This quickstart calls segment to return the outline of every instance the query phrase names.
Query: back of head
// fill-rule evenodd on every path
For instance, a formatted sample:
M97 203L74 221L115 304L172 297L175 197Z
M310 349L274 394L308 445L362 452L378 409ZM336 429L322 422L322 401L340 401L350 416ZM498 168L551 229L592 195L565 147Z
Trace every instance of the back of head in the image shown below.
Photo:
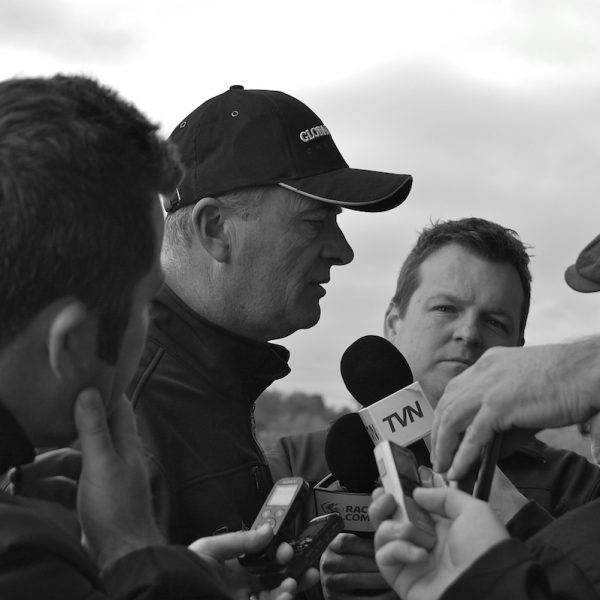
M110 362L116 360L121 338L128 321L132 291L138 281L150 268L156 243L151 209L159 193L171 193L181 176L180 167L169 145L156 135L156 128L138 110L98 83L86 77L57 75L51 78L12 79L0 83L0 287L0 349L9 344L38 312L55 300L64 297L77 298L99 316L102 325L99 346L100 357Z
M451 244L458 244L475 255L491 262L506 262L512 265L518 273L524 292L524 300L521 314L520 333L523 334L529 310L531 291L531 274L529 268L530 259L526 248L515 231L481 218L466 218L458 220L439 221L424 229L420 234L415 245L410 252L401 268L392 302L396 305L401 316L403 317L412 295L419 285L419 267L427 257L444 246Z

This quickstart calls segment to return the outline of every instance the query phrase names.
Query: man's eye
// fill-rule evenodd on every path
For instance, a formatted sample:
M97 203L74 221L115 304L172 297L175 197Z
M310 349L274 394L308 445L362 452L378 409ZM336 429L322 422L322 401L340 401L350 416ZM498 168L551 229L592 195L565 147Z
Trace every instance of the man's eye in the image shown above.
M488 322L491 326L502 331L506 333L508 330L508 328L505 323L496 319L489 319Z
M434 305L434 310L439 312L448 313L456 312L456 308L454 306L450 305L436 305L435 307Z

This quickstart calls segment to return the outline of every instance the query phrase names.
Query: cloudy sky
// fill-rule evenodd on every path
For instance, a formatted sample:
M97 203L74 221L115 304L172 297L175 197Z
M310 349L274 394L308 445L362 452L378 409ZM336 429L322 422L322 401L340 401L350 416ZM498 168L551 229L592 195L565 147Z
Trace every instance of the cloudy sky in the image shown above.
M600 331L600 297L573 293L563 282L563 269L575 259L580 249L600 231L600 4L592 0L452 0L286 1L98 0L0 0L0 77L47 75L58 71L89 74L116 88L162 126L167 133L201 102L233 85L286 91L304 101L323 119L350 166L413 174L414 188L406 203L391 213L372 215L344 212L340 222L356 252L353 264L333 270L319 325L283 340L292 352L292 375L275 386L286 393L296 390L319 393L330 403L344 403L348 397L339 376L339 356L352 341L363 334L381 332L383 314L393 290L399 266L422 227L431 220L475 216L488 218L518 231L523 241L532 246L534 285L527 343L558 341Z

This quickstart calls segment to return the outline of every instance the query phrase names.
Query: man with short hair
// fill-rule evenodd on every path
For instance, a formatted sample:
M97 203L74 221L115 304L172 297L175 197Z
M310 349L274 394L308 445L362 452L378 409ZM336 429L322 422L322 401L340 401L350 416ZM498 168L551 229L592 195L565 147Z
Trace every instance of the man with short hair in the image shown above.
M170 138L177 146L188 172L174 194L164 201L167 214L163 263L167 283L153 304L148 342L130 393L141 431L153 455L155 493L167 532L172 541L187 543L198 536L250 527L273 483L267 463L255 436L253 414L255 399L274 381L289 373L287 349L269 342L318 323L321 302L332 267L348 264L354 255L336 221L342 207L369 212L387 210L398 205L409 195L411 176L350 169L339 152L328 129L311 109L286 93L235 87L199 106L175 128Z
M238 532L216 538L198 540L189 548L168 546L154 519L144 457L131 408L123 393L141 354L147 327L147 306L164 279L159 259L164 224L158 194L172 192L182 172L170 145L156 135L156 126L111 91L84 77L57 76L50 78L13 79L0 83L0 305L0 474L10 473L13 491L0 490L0 597L19 600L41 597L50 600L125 598L229 598L261 591L256 582L233 559L246 552L261 550L273 535L268 531ZM77 525L68 511L56 502L27 498L19 493L20 471L34 460L34 447L63 446L78 438L83 455L77 491ZM288 581L272 593L288 600L296 585Z
M396 507L392 497L377 490L368 513L378 528L375 538L377 563L386 579L400 597L454 598L475 597L485 599L597 598L600 590L600 570L598 562L600 531L600 500L596 499L556 520L523 543L509 536L487 505L454 489L417 490L413 497L424 508L436 514L437 544L429 553L415 546L391 518ZM592 429L597 429L600 417L600 336L596 335L575 341L524 348L496 348L486 352L478 362L450 383L440 400L432 432L432 448L436 465L453 479L462 477L495 434L515 428L536 429L591 422ZM566 283L575 290L584 293L600 291L600 236L596 236L582 251L565 273Z
M530 301L529 256L514 231L483 219L468 218L455 221L439 222L424 230L402 266L394 296L386 312L384 323L385 336L402 352L430 402L435 407L448 382L476 362L486 349L497 346L518 346L524 344L524 332ZM533 437L503 453L490 499L516 536L526 537L549 520L592 499L600 493L600 471L578 454L549 448ZM333 541L322 560L322 583L326 596L339 597L357 590L372 590L378 587L382 595L390 592L375 572L370 541L343 533ZM275 476L293 475L309 477L314 482L328 473L323 446L327 432L284 437L269 458ZM419 463L430 467L428 452L418 452ZM537 504L527 503L527 498L535 500ZM370 579L363 575L371 570Z

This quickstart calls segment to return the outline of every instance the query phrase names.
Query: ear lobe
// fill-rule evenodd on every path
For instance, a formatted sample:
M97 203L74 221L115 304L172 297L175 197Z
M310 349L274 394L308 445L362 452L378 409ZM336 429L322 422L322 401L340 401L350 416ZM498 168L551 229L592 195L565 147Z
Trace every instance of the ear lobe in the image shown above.
M399 313L397 305L393 302L390 302L386 311L384 319L384 337L389 341L393 342L403 321Z
M230 245L230 241L228 231L226 227L227 218L224 212L222 203L217 199L210 197L206 197L197 202L194 207L192 213L192 219L195 235L197 239L203 247L213 258L219 262L225 262L229 259Z
M96 355L96 334L90 336L89 327L84 327L90 318L89 312L81 302L74 300L62 306L55 314L48 330L47 339L48 358L52 370L59 381L75 377L81 367L87 363L90 350Z

